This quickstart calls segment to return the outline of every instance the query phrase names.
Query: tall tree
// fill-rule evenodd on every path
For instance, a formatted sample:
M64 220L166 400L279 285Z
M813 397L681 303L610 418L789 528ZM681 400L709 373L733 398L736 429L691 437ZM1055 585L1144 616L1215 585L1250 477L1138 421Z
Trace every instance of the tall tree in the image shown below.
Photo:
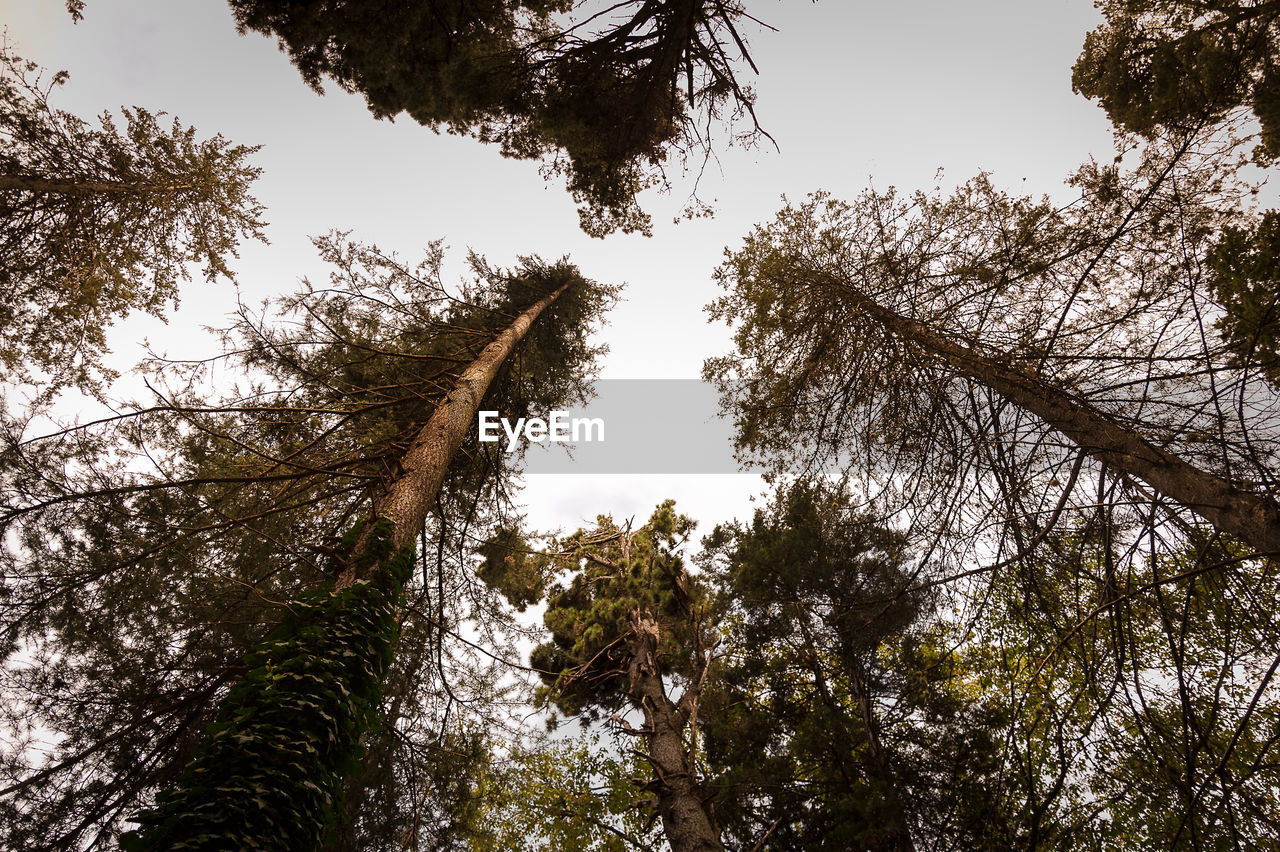
M1068 205L1008 196L981 176L949 195L866 192L853 206L817 194L751 234L718 273L729 291L711 310L736 324L737 353L707 364L738 418L740 447L770 457L778 469L836 469L850 475L866 508L921 537L941 567L922 584L950 590L969 636L994 639L963 643L960 692L994 680L1018 698L987 702L1008 716L998 812L1015 817L1013 839L1033 846L1140 841L1143 849L1257 843L1273 818L1259 793L1270 782L1276 669L1274 611L1247 588L1273 583L1277 536L1275 391L1213 327L1222 314L1208 282L1220 234L1237 223L1240 190L1229 179L1234 140L1227 134L1153 142L1130 169L1089 164L1072 178L1081 196ZM1224 611L1209 613L1206 585L1222 583ZM1098 827L1100 802L1117 802L1113 828ZM1175 795L1179 805L1160 814L1148 806L1162 795ZM1126 791L1144 789L1141 807L1126 809ZM1160 780L1136 774L1143 764L1162 767Z
M403 112L419 123L499 144L505 157L546 158L550 172L565 173L585 230L598 237L617 229L648 231L650 218L638 208L636 197L642 189L665 182L664 163L673 157L710 153L710 126L721 118L749 116L752 127L737 138L744 143L761 135L752 113L753 93L737 79L739 61L753 66L740 27L749 17L741 3L722 0L627 0L617 5L576 0L444 0L389 6L379 2L281 2L277 0L231 0L239 28L276 36L310 86L318 90L325 79L364 95L374 116L391 118Z
M379 630L383 649L402 627L432 654L417 666L396 658L386 717L409 736L423 677L443 676L450 662L439 641L457 628L457 601L446 594L446 569L415 584L400 624L386 621L405 577L375 572L370 576L338 557L333 536L385 501L406 468L421 475L425 465L406 457L447 415L455 425L474 421L457 410L476 402L487 375L490 404L517 412L576 399L597 349L586 335L614 291L583 280L570 265L527 260L510 273L474 260L478 284L454 296L439 283L439 247L416 269L338 236L317 242L335 268L330 287L312 288L286 302L282 319L245 312L229 341L232 357L251 377L238 401L210 405L195 391L171 394L162 404L128 419L69 431L57 439L11 446L5 524L21 545L7 551L6 623L12 650L33 649L49 664L27 669L11 657L15 680L54 731L80 731L89 749L65 748L48 767L17 761L10 774L15 837L80 836L106 830L163 785L193 747L212 701L232 688L233 701L254 702L255 684L281 695L283 646L320 667L332 664L322 651L345 638L334 625L348 623L366 668L346 673L366 691L346 706L341 733L349 746L376 706L378 674L389 662L358 637ZM398 518L432 530L437 558L460 546L478 511L503 484L503 458L484 453L474 434L442 493L424 500L439 511L429 522L393 505ZM325 788L278 825L314 841L344 775L354 774L351 753L329 752L311 779L287 775L292 785L328 774ZM157 466L153 476L139 474L136 462L112 472L106 458L91 468L95 444L133 451ZM101 683L93 705L78 707L39 700L42 687L63 696L71 681ZM175 756L155 725L173 725L180 711L187 747ZM120 769L115 747L145 742L150 761ZM442 700L443 726L422 745L428 762L434 749L448 746L449 708ZM165 713L147 731L144 711L95 715L101 707L131 708L137 701ZM304 735L296 718L282 735L280 757ZM374 794L397 775L379 771L369 776ZM178 364L177 384L199 387L203 366L182 379ZM50 476L60 455L77 460L59 477ZM320 688L341 699L340 671ZM351 609L363 601L369 620L351 625ZM102 610L118 613L114 621L87 625ZM83 823L67 820L67 808L87 810ZM382 518L379 535L393 536L396 522ZM116 680L94 678L103 667L116 667ZM93 779L95 787L76 789L76 774ZM412 766L399 779L430 778ZM283 616L287 626L262 639ZM191 684L205 677L203 697ZM383 750L404 759L406 748Z
M247 163L256 147L233 145L218 135L203 141L176 120L166 130L157 114L137 107L123 111L123 127L107 112L100 117L98 128L49 104L51 93L68 79L64 71L45 79L36 65L15 56L6 45L0 48L0 363L9 381L38 382L52 388L74 383L89 389L97 386L107 329L114 320L136 309L160 316L168 304L177 302L179 283L189 278L188 264L201 264L207 280L231 276L229 265L241 238L263 239L261 207L248 192L260 171Z
M851 505L850 495L825 484L796 484L786 487L748 523L719 526L704 542L704 559L718 593L719 618L727 627L722 660L708 684L700 715L717 813L739 848L896 850L945 847L992 848L1008 838L1011 819L1001 817L988 794L998 768L1000 721L988 701L966 701L952 683L962 665L935 613L941 596L924 582L932 570L909 547L905 536L881 526Z
M668 843L675 852L724 849L709 811L697 764L697 717L700 698L712 661L713 648L704 589L685 570L678 551L693 527L693 521L675 513L673 500L660 505L646 524L637 530L617 526L610 517L600 516L596 530L580 530L555 546L552 557L576 569L566 584L551 587L544 619L552 639L535 648L530 661L547 682L546 697L566 714L613 719L623 732L643 742L652 777L644 786L652 794L652 810L661 818ZM636 728L617 714L633 710L641 714L644 726ZM671 696L666 681L677 678L683 690L678 698ZM503 575L493 573L493 579L503 583Z
M1079 457L1149 489L1166 505L1180 506L1264 553L1280 552L1280 505L1274 492L1275 445L1267 416L1272 390L1238 369L1210 328L1215 311L1205 292L1203 268L1213 235L1230 217L1220 171L1184 146L1147 151L1133 172L1088 165L1072 179L1082 190L1080 201L1059 209L1042 200L1007 197L982 176L945 198L922 194L906 202L889 193L866 192L854 206L819 195L782 211L773 225L757 229L718 272L729 293L711 307L714 315L736 323L737 355L711 360L706 368L736 412L740 446L784 459L800 454L816 462L843 454L843 463L881 471L877 483L904 499L945 512L971 494L980 499L965 508L982 513L986 492L1006 501L1007 518L1037 512L1052 520L1055 498L1046 496L1038 507L1016 505L1035 483L1066 476Z

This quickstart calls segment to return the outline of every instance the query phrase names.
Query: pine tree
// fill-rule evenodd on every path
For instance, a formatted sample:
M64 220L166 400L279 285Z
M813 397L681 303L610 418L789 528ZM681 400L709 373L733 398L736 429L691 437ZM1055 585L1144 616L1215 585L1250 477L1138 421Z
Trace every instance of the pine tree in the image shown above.
M51 391L72 383L91 390L99 385L106 332L113 321L137 309L160 316L168 304L177 302L179 284L188 278L187 264L201 264L206 280L232 276L229 266L241 238L263 239L261 209L248 190L260 172L246 161L258 148L233 145L218 135L203 141L176 120L166 130L159 114L138 107L123 111L123 127L107 112L96 127L49 104L50 95L68 79L63 71L44 81L35 64L21 60L6 47L0 48L0 363L8 381L38 382Z
M701 694L712 662L712 640L704 589L685 569L678 551L693 527L693 521L675 513L673 500L664 502L644 526L636 530L616 525L610 517L600 516L595 530L581 530L554 545L543 558L576 568L566 585L557 584L548 589L545 622L552 639L534 649L530 665L541 673L546 684L544 698L564 713L589 719L610 718L624 734L641 742L653 775L643 786L651 795L650 808L661 819L667 841L675 852L724 849L709 811L697 766L697 717ZM489 580L512 590L508 572L491 569ZM644 725L635 728L619 715L633 709L641 714ZM678 699L670 695L667 679L676 678L683 689ZM520 566L504 559L501 564L518 571Z
M721 661L709 681L700 715L717 814L740 848L891 850L947 847L992 848L1009 835L1009 816L998 811L988 793L997 775L1002 724L988 702L968 702L955 682L963 663L938 615L942 598L927 582L934 568L914 553L906 537L875 522L841 488L821 483L795 483L784 488L748 522L718 526L704 541L703 564L717 593L718 620L727 626Z
M297 832L287 841L263 829L261 843L316 843L343 807L337 794L346 779L359 775L357 738L375 719L385 672L393 671L392 725L433 711L416 707L424 679L446 674L441 643L463 611L414 579L410 612L396 609L410 569L413 534L433 530L433 550L463 546L467 528L502 491L508 467L471 437L459 455L457 447L480 399L509 411L542 410L578 397L597 349L587 338L588 328L612 298L613 289L585 281L565 262L549 264L531 258L509 273L473 259L478 284L454 296L440 285L438 245L418 269L337 235L317 242L336 270L330 287L311 288L285 303L284 319L244 312L227 342L250 380L237 401L213 405L184 390L132 418L71 430L54 439L10 446L5 524L22 546L7 552L6 620L11 650L35 654L46 663L26 670L11 656L17 682L54 732L80 731L89 749L60 749L49 773L17 756L9 767L13 838L58 837L60 843L108 832L172 778L200 741L201 726L217 722L184 785L217 784L199 770L281 772L288 783L272 788L278 818L272 831ZM403 624L435 645L416 671L388 655ZM225 830L256 832L253 797L202 815ZM129 469L112 471L103 447L119 456L130 447L160 467L151 478ZM190 792L162 801L149 830L160 834L184 801L198 809L201 796ZM279 735L261 761L206 756L231 744L259 747ZM74 680L93 677L98 695L90 707L61 702ZM325 717L293 716L285 726L271 730L269 716L294 698ZM396 484L425 471L437 490L406 503ZM374 796L397 776L379 769L350 791ZM165 365L169 379L195 387L202 368ZM328 678L298 681L289 665L318 667ZM440 491L445 467L424 446L455 455L456 463ZM139 741L151 758L145 763L118 765ZM449 792L443 778L436 787L465 807L468 785ZM293 758L316 762L303 777L287 769ZM321 755L308 750L308 735L335 746ZM113 666L121 677L98 683L93 673ZM443 421L454 428L433 444L432 432ZM216 721L208 716L221 697L224 710ZM254 719L267 727L228 730ZM358 558L357 546L385 558ZM264 714L236 717L232 706ZM74 462L56 477L59 457ZM484 742L454 743L472 752ZM181 742L165 738L173 724ZM382 831L367 819L361 831Z
M758 229L718 272L729 293L712 306L713 314L737 325L738 354L709 361L705 373L718 381L739 422L739 444L780 460L801 458L863 471L914 511L985 513L995 500L1008 519L1053 513L1055 490L1080 458L1203 519L1262 553L1280 552L1280 505L1272 491L1275 446L1265 424L1272 390L1232 365L1234 356L1209 330L1215 314L1203 275L1213 236L1232 218L1231 193L1214 158L1183 147L1148 150L1133 172L1087 165L1072 180L1082 191L1080 201L1057 210L1045 200L1007 197L982 176L946 197L867 192L852 206L819 194L783 210L772 225ZM1256 417L1238 417L1240 406L1258 410Z

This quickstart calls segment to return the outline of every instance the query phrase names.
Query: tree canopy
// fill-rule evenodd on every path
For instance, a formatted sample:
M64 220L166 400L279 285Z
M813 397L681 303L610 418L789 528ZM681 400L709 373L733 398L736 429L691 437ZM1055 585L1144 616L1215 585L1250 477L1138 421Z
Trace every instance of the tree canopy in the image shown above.
M1258 211L1241 146L1256 138L1261 163L1280 157L1275 51L1280 1L1107 0L1075 70L1076 91L1100 99L1119 129L1115 160L1085 162L1068 177L1065 200L1007 192L987 173L947 189L866 191L847 202L821 191L786 206L725 253L711 316L731 327L733 348L703 366L735 423L738 454L765 463L773 494L695 544L695 521L666 499L641 521L610 512L571 533L531 531L515 502L521 459L477 436L480 406L514 419L584 402L604 347L595 333L620 288L588 279L570 261L527 256L502 269L472 253L467 283L445 286L441 241L415 264L337 231L313 240L330 277L233 316L218 358L140 365L149 397L95 421L47 427L46 410L0 412L0 846L28 849L486 849L698 852L1268 848L1280 834L1280 617L1280 332L1276 323L1280 213ZM709 156L717 123L741 118L756 139L743 3L720 0L428 0L421 2L230 0L239 28L276 37L307 84L361 93L373 114L474 137L565 176L589 234L648 229L637 195L686 157ZM5 53L0 198L7 219L0 296L0 360L15 379L99 390L105 327L129 309L161 310L196 263L225 278L239 238L262 235L246 149L133 108L95 128L47 105L57 84ZM40 310L66 322L44 333Z
M761 133L754 119L752 90L738 81L739 65L752 65L740 27L751 18L740 3L721 0L629 0L616 4L560 0L442 0L389 6L380 2L280 2L276 0L231 0L239 28L276 36L308 84L319 91L326 79L365 97L372 114L388 119L404 113L417 122L499 145L504 157L545 158L551 173L564 173L586 231L598 237L615 230L648 232L650 218L637 205L638 192L665 181L664 168L687 157L710 154L712 123L746 116L750 126L738 139L751 140Z
M990 843L1032 848L1123 845L1154 849L1257 843L1278 825L1263 790L1274 783L1275 619L1264 592L1273 582L1280 520L1276 492L1277 404L1265 334L1245 341L1218 333L1227 310L1215 298L1215 283L1265 266L1265 238L1237 250L1230 241L1257 221L1240 207L1249 187L1233 183L1234 137L1210 132L1152 142L1113 165L1087 164L1071 178L1080 196L1066 205L1004 193L983 175L948 193L867 192L849 204L818 192L754 230L717 271L726 292L710 311L733 325L736 349L705 367L737 421L739 449L773 462L776 476L839 475L854 485L854 505L933 555L933 567L914 585L944 591L956 617L933 624L954 651L934 661L952 669L946 685L984 709L967 733L995 775L972 779L991 796L990 807L969 812ZM912 837L928 837L927 820Z
M49 104L51 94L68 79L62 72L44 78L37 66L14 55L5 44L0 50L0 363L9 381L37 382L52 390L72 383L90 390L98 385L108 326L135 309L159 315L178 300L180 283L190 278L189 265L199 265L206 280L231 277L230 263L242 238L263 239L262 208L248 192L260 171L248 163L256 148L232 144L220 136L202 139L175 119L167 128L162 115L137 107L121 111L123 122L104 112L96 126Z
M1233 0L1206 4L1192 0L1104 0L1098 4L1106 21L1086 37L1082 52L1073 69L1073 88L1085 97L1098 99L1116 126L1145 135L1155 135L1162 129L1193 129L1225 118L1235 109L1249 110L1262 125L1260 153L1271 159L1280 154L1280 74L1274 61L1280 41L1280 3L1263 0Z
M501 364L486 399L506 409L559 404L577 396L597 351L586 332L615 290L583 280L569 264L525 259L515 271L497 270L474 257L478 281L455 295L438 280L439 248L417 269L337 235L316 242L335 268L330 284L283 301L284 315L263 319L246 310L229 336L228 362L248 371L242 395L223 401L201 399L196 378L213 364L182 365L156 367L184 389L141 412L7 447L4 479L6 667L14 715L5 721L19 732L35 720L61 745L47 760L32 740L5 757L7 841L33 848L39 837L61 845L115 830L188 762L223 695L252 718L269 722L258 690L295 688L299 666L349 665L342 652L357 635L365 674L310 697L323 708L345 695L363 703L336 728L344 743L311 805L271 799L302 838L344 812L332 786L343 780L357 802L346 836L378 837L424 807L406 802L377 816L357 804L388 797L409 784L431 791L432 801L460 801L468 787L429 758L440 749L484 750L439 700L451 687L438 684L453 667L446 644L480 597L444 593L458 582L448 553L467 551L467 530L500 518L510 461L470 439L455 460L420 529L433 528L434 578L427 562L404 561L330 592L346 569L337 540L399 476L413 437L500 332L536 306L540 315ZM371 731L370 750L388 763L353 772L351 739L384 713L393 730L417 735L407 745ZM415 643L417 664L383 656L401 630ZM288 772L287 749L244 769L285 771L292 785L308 777ZM225 708L218 727L234 738L238 716ZM300 714L276 732L309 733ZM489 689L476 668L473 685L456 691ZM224 756L212 765L223 771L237 764ZM251 746L262 732L239 731ZM53 523L60 531L57 545L46 534ZM442 825L423 825L424 838Z

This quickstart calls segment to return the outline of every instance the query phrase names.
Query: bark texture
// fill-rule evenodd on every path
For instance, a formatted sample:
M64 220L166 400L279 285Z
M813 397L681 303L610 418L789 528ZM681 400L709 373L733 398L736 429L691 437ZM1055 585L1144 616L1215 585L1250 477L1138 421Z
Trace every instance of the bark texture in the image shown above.
M387 517L393 521L392 545L397 551L409 543L420 529L437 497L447 469L476 418L482 399L501 366L540 314L560 296L569 285L563 285L525 310L481 352L461 374L445 398L440 402L415 436L401 461L398 474L390 481L381 497L374 501L374 517ZM336 588L345 588L356 579L355 565L347 565L336 580Z
M1269 496L1241 488L1226 479L1199 468L1149 442L1142 434L1120 423L1086 401L1003 360L976 351L947 339L925 324L900 315L833 276L814 283L836 288L854 305L896 335L1037 416L1096 459L1151 486L1155 491L1194 512L1216 528L1243 540L1260 554L1280 554L1280 505Z
M692 683L677 705L666 694L656 657L659 638L659 623L648 610L631 612L629 684L629 695L643 711L654 779L649 785L658 799L657 810L662 819L666 838L674 852L723 852L724 847L706 809L703 794L691 756L686 749L683 735L695 703L698 687Z

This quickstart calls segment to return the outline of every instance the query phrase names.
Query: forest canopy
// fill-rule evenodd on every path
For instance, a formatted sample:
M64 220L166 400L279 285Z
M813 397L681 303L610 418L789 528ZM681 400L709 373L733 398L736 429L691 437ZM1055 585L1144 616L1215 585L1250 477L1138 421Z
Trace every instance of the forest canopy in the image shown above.
M514 850L548 852L831 850L1223 850L1271 848L1280 832L1280 328L1280 218L1266 182L1279 151L1276 2L1104 1L1073 68L1057 70L1115 131L1113 148L1075 151L1052 183L1011 185L1001 166L919 186L844 181L862 168L851 135L832 134L824 188L770 202L707 275L638 206L643 192L713 163L724 145L765 139L746 74L781 73L747 48L769 10L737 0L430 0L419 2L229 0L235 27L274 39L281 91L358 94L358 120L400 117L564 177L596 252L530 245L501 264L420 234L429 212L479 210L494 242L508 187L425 153L393 165L431 173L428 199L365 179L387 150L375 140L318 169L316 124L259 173L260 152L134 106L90 121L49 104L65 79L5 52L0 87L0 814L0 847L18 849ZM481 441L481 411L516 420L587 405L614 343L637 347L645 369L660 370L688 350L678 315L684 289L705 298L715 347L701 367L733 428L733 452L768 471L693 491L676 478L574 477L557 493L524 472L526 442ZM108 370L112 325L134 311L163 313L195 277L230 279L238 245L268 233L253 189L277 206L270 178L297 159L307 203L348 214L336 178L360 168L363 202L390 209L406 228L377 243L327 221L309 243L317 262L292 290L272 277L265 301L238 298L206 351ZM908 91L901 67L847 78L830 57L796 45L812 121L844 109L860 134L898 138L869 95ZM923 35L879 32L877 13L844 10L842 46ZM942 140L954 115L916 89L898 112L926 112ZM621 289L625 258L655 262L665 282ZM522 207L518 237L557 237ZM93 27L96 4L67 0L79 28ZM407 232L421 249L410 257L389 248ZM413 126L412 143L435 153L433 134ZM677 395L644 414L670 419ZM755 180L738 161L726 182Z

